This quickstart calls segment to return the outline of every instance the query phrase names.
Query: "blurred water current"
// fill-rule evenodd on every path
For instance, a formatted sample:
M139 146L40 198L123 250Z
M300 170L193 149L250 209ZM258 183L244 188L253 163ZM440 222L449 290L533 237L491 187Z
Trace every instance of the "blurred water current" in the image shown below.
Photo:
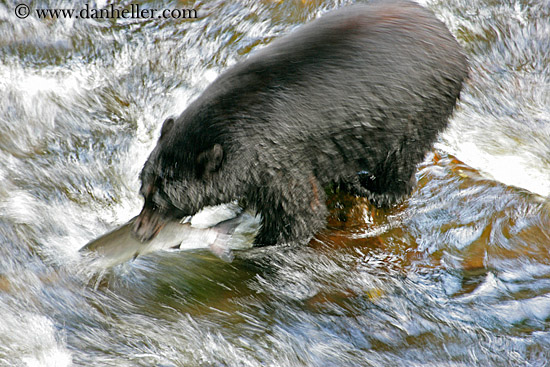
M232 263L223 262L205 250L158 252L119 266L98 277L82 269L78 249L88 241L134 217L140 209L138 173L155 142L163 119L180 112L221 72L279 36L324 13L352 2L344 0L140 1L143 8L196 8L199 19L58 19L18 18L14 12L16 1L0 2L0 366L546 366L550 364L550 5L549 0L425 0L421 3L434 11L467 50L472 72L450 126L417 171L418 187L402 205L385 212L375 211L364 201L341 196L332 197L329 227L308 244L298 248L275 247L241 251ZM30 8L83 8L86 1L30 1ZM88 2L92 6L107 7L106 1ZM130 1L119 1L116 6L130 7Z

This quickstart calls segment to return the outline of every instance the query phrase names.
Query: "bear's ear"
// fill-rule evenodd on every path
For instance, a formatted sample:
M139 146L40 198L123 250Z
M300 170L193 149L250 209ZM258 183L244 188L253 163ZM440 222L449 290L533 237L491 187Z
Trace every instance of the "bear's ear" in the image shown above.
M165 120L161 129L160 138L161 139L167 136L167 135L172 128L174 124L174 119L170 117Z
M202 169L203 175L207 176L217 171L221 165L223 157L223 147L219 144L215 144L212 148L203 152L199 154L197 158L197 162Z

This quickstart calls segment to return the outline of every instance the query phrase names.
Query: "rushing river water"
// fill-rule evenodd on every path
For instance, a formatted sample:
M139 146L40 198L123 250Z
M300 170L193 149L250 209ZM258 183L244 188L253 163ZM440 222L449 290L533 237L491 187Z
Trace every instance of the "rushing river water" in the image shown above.
M550 365L550 43L550 2L546 0L476 0L424 1L449 28L468 52L472 72L450 126L417 171L418 187L402 205L384 212L373 210L365 201L337 195L329 200L332 210L328 228L305 246L252 249L238 253L233 263L223 262L205 250L157 252L116 267L98 277L84 269L78 251L86 242L127 221L140 211L138 172L156 141L162 120L183 110L221 71L301 24L349 1L285 0L139 2L144 7L198 9L199 19L39 19L34 8L84 8L86 1L33 1L30 15L22 20L15 15L16 1L0 3L0 366L525 366ZM106 6L105 2L89 2L91 7ZM115 5L131 7L130 0Z

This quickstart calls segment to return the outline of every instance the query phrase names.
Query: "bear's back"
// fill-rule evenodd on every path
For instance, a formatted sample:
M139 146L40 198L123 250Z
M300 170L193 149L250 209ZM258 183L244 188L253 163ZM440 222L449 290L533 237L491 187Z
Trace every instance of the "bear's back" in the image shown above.
M346 165L352 170L359 170L377 163L406 139L418 140L418 155L424 153L447 123L467 73L467 63L460 47L445 26L431 12L412 2L397 0L345 7L332 12L275 41L224 73L185 111L178 121L181 135L201 150L215 143L223 144L226 151L236 153L240 157L249 156L264 162L291 161L298 165L309 154L339 167ZM316 167L327 163L317 162Z
M380 124L382 118L387 123L398 122L391 117L410 114L411 110L426 109L426 100L435 95L434 107L445 98L454 101L443 104L453 105L467 71L466 60L460 48L445 26L426 9L408 1L390 1L346 7L332 12L273 42L223 74L210 86L196 102L217 110L210 119L200 119L202 124L233 125L236 129L248 124L257 125L249 132L255 135L256 129L283 130L296 137L294 129L302 130L311 124L330 133L338 131L340 120L354 120L353 116L341 116L344 110L360 119L366 127ZM279 126L273 126L272 121L277 121Z

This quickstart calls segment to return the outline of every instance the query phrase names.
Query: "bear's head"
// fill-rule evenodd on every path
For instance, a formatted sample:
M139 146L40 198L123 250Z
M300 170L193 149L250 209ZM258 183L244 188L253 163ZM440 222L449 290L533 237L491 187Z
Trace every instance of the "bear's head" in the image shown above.
M143 242L154 238L167 222L188 216L193 215L205 206L220 204L222 199L218 189L218 173L221 167L224 156L223 146L219 143L201 144L196 141L194 136L189 136L184 128L180 130L173 118L168 118L163 124L159 140L144 166L140 175L141 183L140 192L144 199L143 209L134 222L133 233L139 240Z

